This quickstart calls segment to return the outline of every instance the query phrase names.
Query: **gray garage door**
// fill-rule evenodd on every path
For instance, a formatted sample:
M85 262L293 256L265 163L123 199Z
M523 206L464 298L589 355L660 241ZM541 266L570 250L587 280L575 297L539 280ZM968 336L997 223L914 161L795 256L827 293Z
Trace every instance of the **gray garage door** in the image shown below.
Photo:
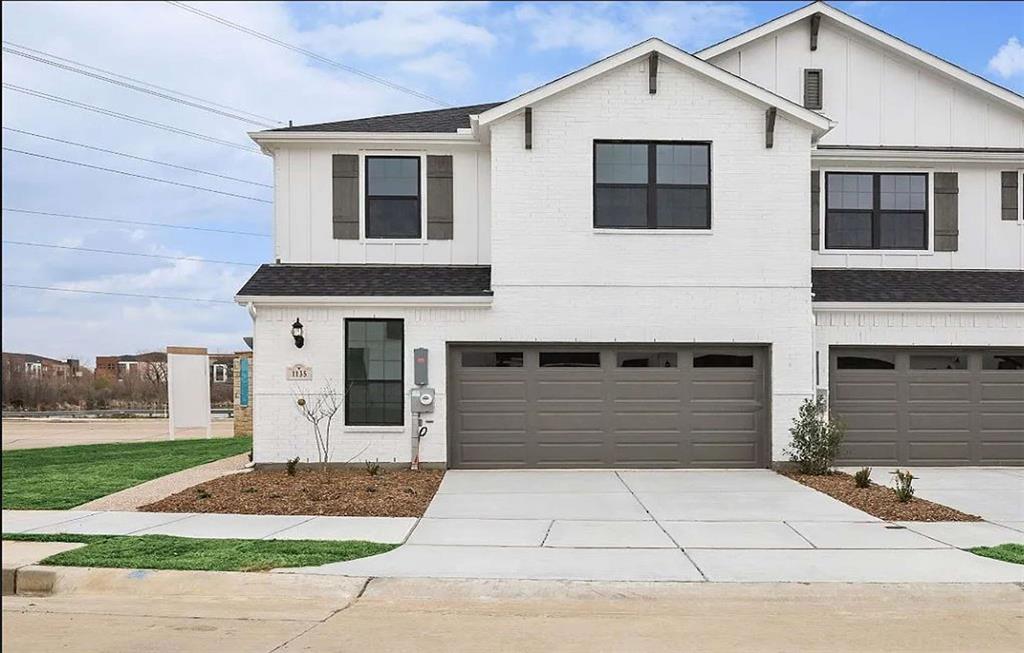
M754 347L632 346L503 345L451 347L449 355L449 464L457 468L664 467L764 467L769 461L767 391L768 350Z
M1024 465L1024 349L1000 349L856 348L832 347L830 353L830 410L845 422L848 430L841 457L842 463L873 465Z

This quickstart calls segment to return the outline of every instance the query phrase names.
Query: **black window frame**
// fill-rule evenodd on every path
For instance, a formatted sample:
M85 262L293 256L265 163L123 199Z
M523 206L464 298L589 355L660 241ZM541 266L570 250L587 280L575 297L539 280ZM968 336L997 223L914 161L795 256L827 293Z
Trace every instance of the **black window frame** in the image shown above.
M930 196L929 175L925 172L902 172L839 170L832 170L825 173L825 193L822 230L825 250L834 251L927 251L929 247L931 226L930 213ZM843 208L829 209L829 192L830 178L835 175L870 175L872 179L872 209L847 209ZM881 199L880 180L882 176L892 176L923 177L925 185L924 192L924 209L881 209ZM871 244L863 246L830 246L828 236L829 210L842 213L871 215ZM881 245L881 213L913 215L923 214L924 223L923 241L920 247L890 247Z
M592 173L593 189L592 194L593 228L598 229L641 230L647 229L660 230L691 230L706 231L712 228L712 142L696 140L642 140L620 139L594 139L592 149ZM707 184L657 184L657 149L659 145L698 145L707 147ZM597 182L598 145L647 145L647 170L648 178L646 184L626 183L601 183ZM647 226L613 226L597 224L598 188L647 188ZM705 226L658 226L657 221L657 192L659 187L674 189L707 189L707 206Z
M422 240L424 228L423 221L423 157L419 155L365 155L363 166L363 190L364 196L363 219L363 235L366 240ZM370 202L375 199L387 200L392 199L409 199L409 196L401 195L370 195L370 164L372 160L416 160L417 172L416 178L417 186L416 204L418 220L416 236L371 236L369 226Z
M344 339L343 346L345 385L346 389L344 401L344 422L346 426L385 426L389 427L400 426L405 426L405 407L404 403L405 395L405 320L400 318L345 318L344 323ZM349 363L349 332L351 324L358 322L366 323L385 322L398 322L401 326L401 378L398 382L400 386L400 395L402 399L402 407L399 413L401 421L393 422L352 421L350 414L351 402L351 389L355 383L370 383L370 379L362 379L358 381L353 381ZM385 380L381 382L394 382L394 380Z

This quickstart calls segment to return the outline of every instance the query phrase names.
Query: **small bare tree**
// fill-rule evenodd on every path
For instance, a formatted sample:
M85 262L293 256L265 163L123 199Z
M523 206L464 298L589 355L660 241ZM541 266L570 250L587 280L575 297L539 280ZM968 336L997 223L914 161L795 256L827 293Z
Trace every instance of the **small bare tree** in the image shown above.
M331 427L334 419L341 408L345 399L344 394L339 391L332 382L326 381L318 392L310 393L299 391L295 393L297 406L301 414L312 426L319 460L322 470L326 471L330 457L331 435Z

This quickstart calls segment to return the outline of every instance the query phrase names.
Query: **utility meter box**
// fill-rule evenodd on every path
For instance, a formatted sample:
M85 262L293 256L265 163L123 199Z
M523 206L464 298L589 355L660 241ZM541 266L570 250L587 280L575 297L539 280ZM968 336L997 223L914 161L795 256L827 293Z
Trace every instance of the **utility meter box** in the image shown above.
M414 413L430 413L434 411L435 397L435 393L433 388L428 386L420 386L411 389L411 411Z

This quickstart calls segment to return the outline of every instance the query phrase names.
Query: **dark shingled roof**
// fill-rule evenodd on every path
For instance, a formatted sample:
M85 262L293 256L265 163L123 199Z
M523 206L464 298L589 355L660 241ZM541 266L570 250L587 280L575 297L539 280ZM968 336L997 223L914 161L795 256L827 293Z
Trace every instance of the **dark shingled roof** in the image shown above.
M238 292L240 296L490 296L491 267L486 266L394 265L307 265L263 264Z
M818 302L964 302L987 303L1024 303L1024 271L941 270L825 269L813 269L812 273L813 301Z
M394 132L455 133L459 128L470 128L469 116L478 114L504 103L497 102L435 110L378 116L341 121L296 126L272 129L271 132L285 131L350 132Z

